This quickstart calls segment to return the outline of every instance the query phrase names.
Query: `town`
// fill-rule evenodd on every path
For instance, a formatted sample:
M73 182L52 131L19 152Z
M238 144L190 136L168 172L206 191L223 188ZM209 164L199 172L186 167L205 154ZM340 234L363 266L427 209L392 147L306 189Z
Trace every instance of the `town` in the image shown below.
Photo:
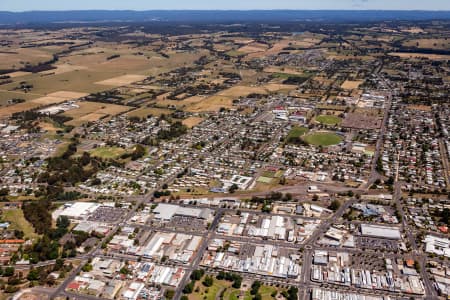
M434 21L383 21L357 24L300 22L276 27L214 24L210 26L167 23L172 33L152 25L110 24L0 27L0 261L0 299L220 299L309 299L316 300L339 299L383 300L392 299L450 299L450 103L450 20Z

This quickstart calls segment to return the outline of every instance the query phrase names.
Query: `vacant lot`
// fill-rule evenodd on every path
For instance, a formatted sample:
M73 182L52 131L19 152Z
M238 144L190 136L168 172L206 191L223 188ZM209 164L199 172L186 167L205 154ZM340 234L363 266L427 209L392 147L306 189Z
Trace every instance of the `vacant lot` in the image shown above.
M325 146L323 147L339 144L342 140L342 138L338 135L334 133L328 132L316 132L318 133L313 133L308 135L304 137L304 140L308 143L315 146Z
M204 118L198 117L188 117L188 118L182 121L182 123L186 126L190 128L194 127L199 124L204 120Z
M350 90L357 89L363 82L364 81L358 80L354 81L350 80L346 80L341 86L341 88L348 90Z
M379 116L375 114L372 115L366 112L358 113L360 112L356 112L354 113L349 113L347 114L345 119L342 123L343 127L359 129L376 129L381 127L382 122L382 118Z
M13 230L20 230L24 232L24 237L30 239L37 238L38 236L35 232L33 227L25 218L21 209L9 209L3 211L2 216L3 220L8 222L11 224L9 228Z
M106 159L116 159L118 158L122 155L126 153L126 150L122 148L118 147L101 147L93 149L89 152L92 156L101 158Z
M413 110L417 110L430 112L432 109L432 107L431 106L423 105L408 105L408 107L406 108Z
M235 99L234 97L230 97L226 96L217 95L215 96L209 97L200 102L190 105L187 106L186 110L192 112L216 111L218 111L222 108L232 108L233 104L233 99Z

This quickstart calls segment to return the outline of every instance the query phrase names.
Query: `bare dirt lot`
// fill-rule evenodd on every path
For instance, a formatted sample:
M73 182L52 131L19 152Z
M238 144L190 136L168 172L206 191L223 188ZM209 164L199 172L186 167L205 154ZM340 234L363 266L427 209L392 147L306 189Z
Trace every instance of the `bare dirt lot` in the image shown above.
M147 77L143 75L133 75L129 74L131 75L126 75L120 76L105 80L97 82L96 83L96 84L112 86L122 86L126 85L143 80Z
M350 80L346 80L341 86L341 88L348 90L358 89L357 88L364 82L361 80L356 80L354 81Z
M190 128L194 127L199 124L204 120L204 118L198 117L190 117L186 119L181 122L186 126Z

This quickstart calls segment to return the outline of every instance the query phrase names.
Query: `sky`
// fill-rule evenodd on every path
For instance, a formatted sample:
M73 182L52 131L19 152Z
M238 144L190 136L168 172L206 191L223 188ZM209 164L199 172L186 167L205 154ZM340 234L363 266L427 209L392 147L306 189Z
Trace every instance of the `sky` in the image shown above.
M333 10L348 9L362 9L397 10L450 10L450 0L317 0L313 1L309 0L206 0L0 0L0 11L19 11L42 10L80 10L97 9L120 10L151 10L155 9L172 10L182 10L186 9L199 10L225 10L229 9L238 10L261 9L307 9L312 10L329 9Z

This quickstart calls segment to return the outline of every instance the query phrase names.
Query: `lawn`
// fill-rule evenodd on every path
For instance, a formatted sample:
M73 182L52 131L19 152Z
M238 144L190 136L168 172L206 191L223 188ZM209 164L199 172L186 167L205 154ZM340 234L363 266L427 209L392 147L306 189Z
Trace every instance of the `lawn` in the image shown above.
M288 141L291 138L297 138L302 136L308 132L309 130L309 129L305 127L301 127L295 126L290 131L287 137Z
M342 138L336 134L332 133L323 132L320 132L316 133L310 134L304 137L304 140L308 143L317 146L329 146L339 144L342 140Z
M222 290L227 289L230 287L231 283L226 281L220 281L215 278L214 277L214 282L212 286L210 287L206 287L202 284L203 278L197 282L195 286L194 291L193 293L188 296L190 300L203 300L201 299L210 300L214 300L218 297ZM198 288L198 292L194 292L197 290Z
M336 116L332 115L321 115L316 117L316 121L322 124L329 125L336 125L341 123L342 121L342 119Z
M89 153L93 156L102 158L107 159L115 159L126 153L126 150L122 148L118 147L101 147L93 149Z
M3 210L2 217L3 220L8 222L11 224L9 228L9 229L14 230L22 230L24 233L25 238L33 239L38 237L33 227L25 218L21 209L9 209L7 210Z
M276 288L271 286L264 285L260 287L259 292L261 295L263 300L267 300L274 299L272 296L272 293L278 290Z
M297 144L300 140L300 138L306 134L309 130L309 128L296 126L292 128L288 134L285 140L286 143L295 144Z

